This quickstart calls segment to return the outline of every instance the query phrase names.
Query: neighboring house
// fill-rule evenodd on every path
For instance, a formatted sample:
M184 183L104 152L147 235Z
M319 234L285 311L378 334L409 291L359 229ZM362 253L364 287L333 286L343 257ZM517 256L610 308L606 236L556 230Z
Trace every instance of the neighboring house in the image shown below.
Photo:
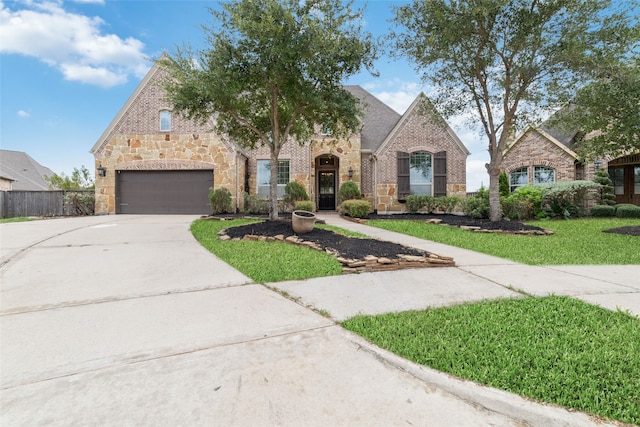
M593 180L597 168L607 168L612 179L617 203L632 203L640 206L640 153L633 154L611 159L599 159L591 164L580 161L575 149L583 135L577 131L567 134L548 128L544 124L539 127L529 126L508 146L504 153L503 167L509 178L510 188L512 192L521 185L573 180Z
M229 189L235 208L243 211L245 193L268 196L270 151L266 146L248 150L213 132L214 120L202 126L173 113L159 82L165 73L156 63L90 151L95 155L96 177L96 213L190 213L205 214L210 212L207 195L210 187ZM283 194L286 183L294 180L303 184L318 209L335 210L338 204L337 195L340 185L349 179L356 182L364 195L378 212L400 212L404 210L404 198L411 192L418 194L466 196L466 158L469 152L444 120L430 121L420 114L422 93L402 116L359 86L345 86L360 101L364 112L361 131L344 140L337 140L323 133L321 128L312 140L301 145L292 140L284 146L279 157L278 178L279 194Z
M50 189L45 177L54 175L54 172L40 164L27 154L23 152L8 150L0 150L0 190L5 191L47 191Z

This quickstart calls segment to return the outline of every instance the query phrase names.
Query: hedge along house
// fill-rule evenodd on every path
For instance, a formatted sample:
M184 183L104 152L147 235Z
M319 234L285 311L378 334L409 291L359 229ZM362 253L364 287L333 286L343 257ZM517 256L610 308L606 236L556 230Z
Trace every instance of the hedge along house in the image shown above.
M576 151L579 142L583 135L578 131L565 134L553 129L545 128L544 124L540 127L529 126L508 146L504 153L503 167L509 178L510 190L514 191L520 186L530 184L540 184L560 181L581 180L593 180L597 168L607 168L613 183L617 203L629 203L640 205L640 153L632 154L616 158L601 159L588 163L581 161Z
M95 157L96 175L96 213L209 214L210 210L208 199L209 188L227 188L231 194L234 209L244 211L244 193L267 197L269 193L270 157L268 146L247 150L213 131L214 117L204 127L173 113L160 83L165 74L157 63L149 72L91 150ZM429 121L420 112L425 97L422 93L402 116L359 86L345 86L361 103L363 114L361 131L346 139L338 140L326 134L319 125L313 140L300 144L292 140L284 146L279 157L278 174L278 194L283 195L286 182L297 181L303 184L318 210L335 210L338 206L338 190L343 182L353 180L374 209L388 213L404 211L404 199L411 191L417 194L465 196L466 192L466 158L469 152L445 121Z

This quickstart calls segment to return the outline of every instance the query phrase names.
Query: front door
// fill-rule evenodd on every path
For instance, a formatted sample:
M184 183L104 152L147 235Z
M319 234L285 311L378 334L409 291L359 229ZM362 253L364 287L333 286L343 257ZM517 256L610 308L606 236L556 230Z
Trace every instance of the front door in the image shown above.
M336 175L335 171L319 171L319 186L318 191L319 199L319 203L318 210L334 210L336 206L335 191L335 179Z

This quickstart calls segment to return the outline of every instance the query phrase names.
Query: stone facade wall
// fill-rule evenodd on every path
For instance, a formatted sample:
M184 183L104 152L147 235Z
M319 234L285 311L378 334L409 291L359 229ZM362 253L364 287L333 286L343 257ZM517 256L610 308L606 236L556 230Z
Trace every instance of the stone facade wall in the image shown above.
M96 177L96 214L112 214L116 212L115 190L116 170L179 170L214 169L214 188L225 187L231 192L234 206L240 207L242 203L243 179L243 165L242 156L231 150L214 134L156 134L134 134L114 136L103 149L102 159L96 159L96 169L100 164L106 171L106 177Z
M381 213L390 212L402 212L406 210L405 205L397 201L397 151L409 152L424 151L434 154L441 151L447 151L447 195L454 195L460 197L466 197L466 163L467 153L463 151L450 133L442 125L428 121L425 117L418 114L412 114L407 120L394 138L378 156L376 164L377 184L375 190L377 201L376 209Z

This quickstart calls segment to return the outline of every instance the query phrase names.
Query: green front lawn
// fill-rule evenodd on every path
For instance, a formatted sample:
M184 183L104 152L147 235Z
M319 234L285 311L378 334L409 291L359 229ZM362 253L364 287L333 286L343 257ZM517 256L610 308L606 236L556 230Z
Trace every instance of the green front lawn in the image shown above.
M500 300L420 311L371 316L357 316L342 323L344 327L364 337L377 345L410 360L450 374L532 398L631 423L640 423L640 319L620 312L613 312L567 297L547 297L516 300Z
M21 222L32 221L36 219L37 218L31 217L14 217L12 218L0 218L0 223L8 223Z
M591 218L584 219L531 222L530 224L553 230L555 234L547 236L537 236L471 232L457 228L414 221L384 220L368 221L367 225L398 232L429 240L467 249L531 265L555 265L640 264L640 237L601 232L607 229L640 224L638 219L619 219Z
M219 230L258 221L253 220L239 219L227 221L197 220L191 225L191 232L202 245L221 259L258 283L264 283L290 280L294 280L342 274L342 266L331 254L282 242L242 241L221 241L216 234Z

